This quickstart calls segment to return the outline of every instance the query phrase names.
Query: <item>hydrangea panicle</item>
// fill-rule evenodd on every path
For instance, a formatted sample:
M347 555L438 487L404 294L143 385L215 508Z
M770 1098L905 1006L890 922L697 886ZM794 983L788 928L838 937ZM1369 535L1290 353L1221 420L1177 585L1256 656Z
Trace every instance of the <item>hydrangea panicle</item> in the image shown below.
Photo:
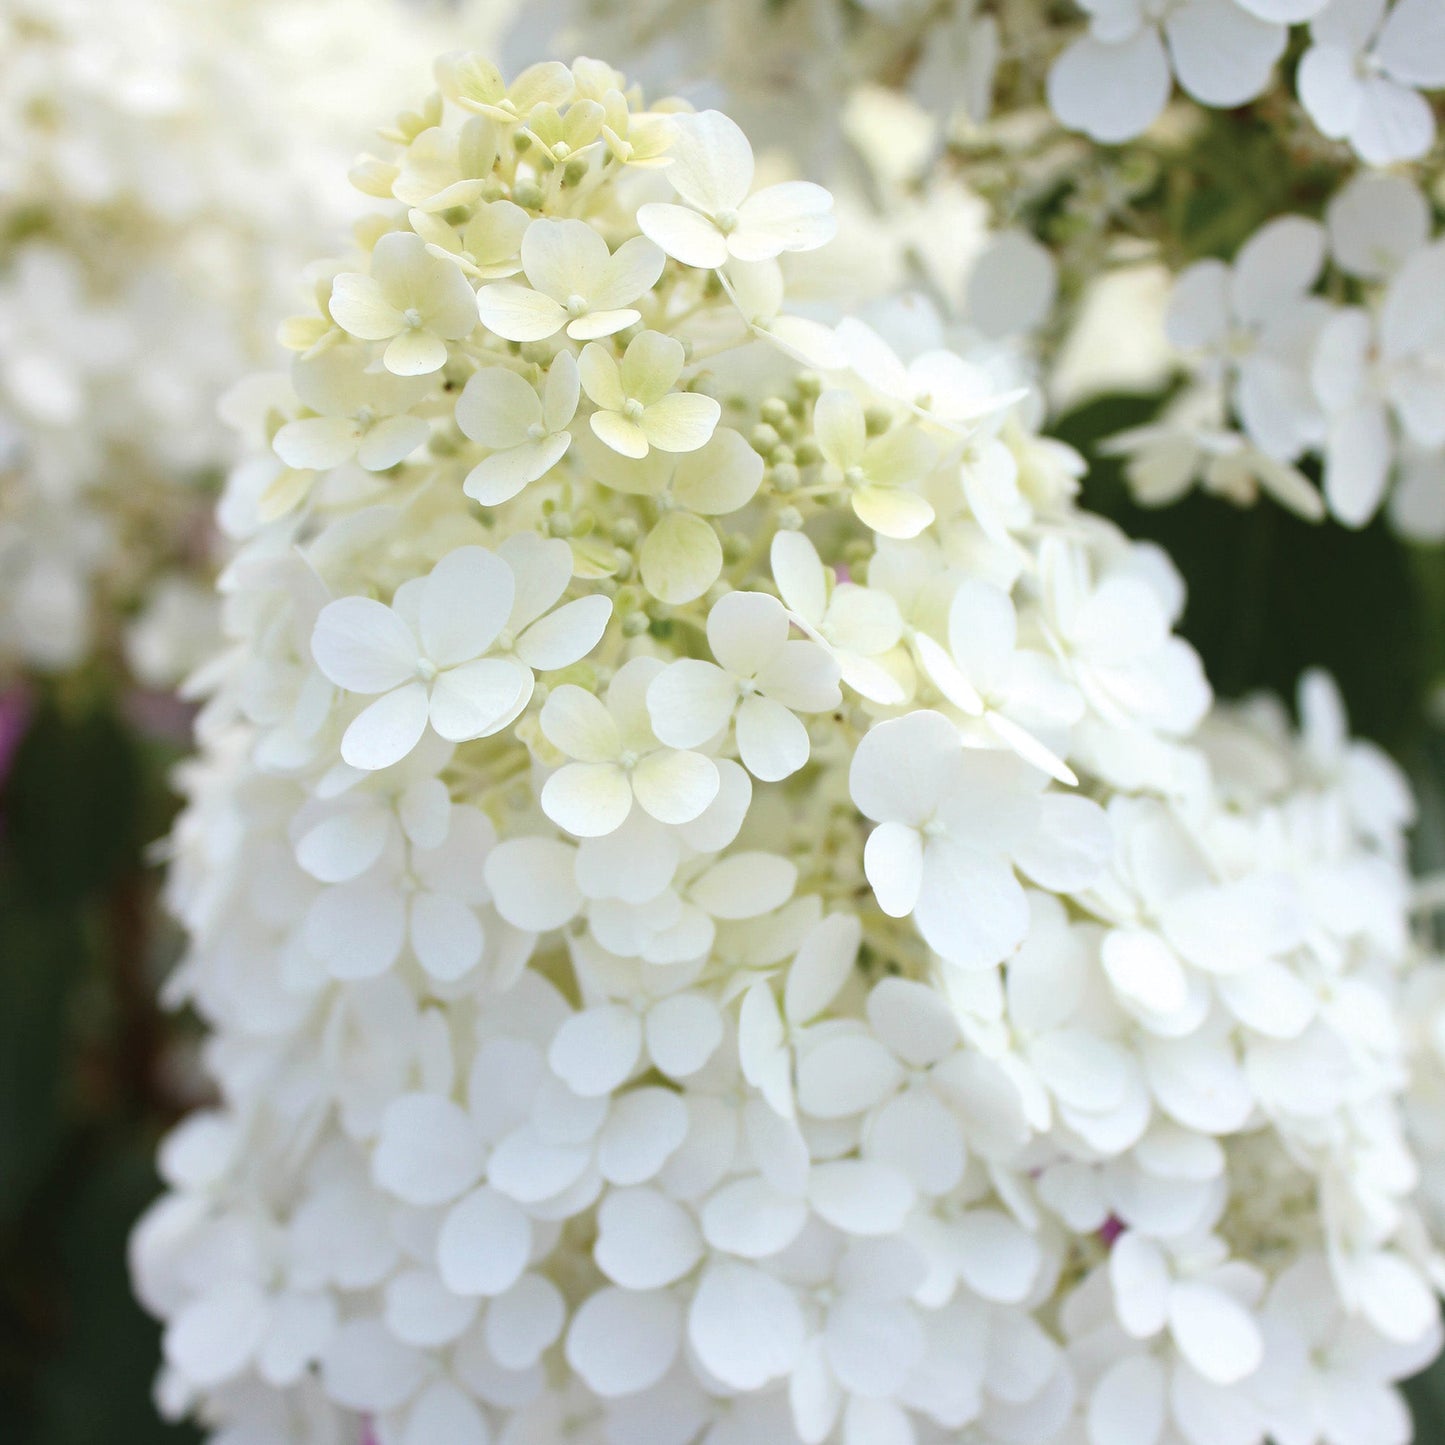
M1337 1419L1399 1420L1393 1383L1436 1348L1438 1259L1416 1196L1398 996L1416 958L1405 924L1408 791L1382 755L1352 742L1326 678L1306 682L1301 738L1269 700L1214 710L1197 655L1172 632L1184 595L1168 559L1077 507L1077 458L1033 432L1026 396L895 308L861 321L817 308L788 329L785 290L835 230L828 193L798 181L756 188L750 143L722 114L654 101L597 60L538 64L509 81L484 56L452 56L361 180L386 207L356 230L357 252L327 265L289 383L228 486L227 651L212 668L168 888L191 945L169 992L205 1017L219 1105L180 1124L160 1152L168 1190L134 1234L136 1288L165 1325L158 1400L230 1440L670 1445L916 1445L953 1439L1135 1445L1338 1441ZM1268 337L1276 316L1237 276L1228 323ZM735 266L772 263L762 303L741 305ZM286 508L255 503L290 466Z

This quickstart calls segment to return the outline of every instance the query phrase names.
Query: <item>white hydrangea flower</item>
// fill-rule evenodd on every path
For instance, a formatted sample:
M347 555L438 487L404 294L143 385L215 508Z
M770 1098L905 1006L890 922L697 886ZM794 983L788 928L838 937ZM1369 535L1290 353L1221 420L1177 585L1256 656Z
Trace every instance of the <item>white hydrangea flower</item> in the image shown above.
M1335 262L1347 275L1371 281L1385 281L1417 250L1429 243L1431 228L1430 207L1416 186L1403 176L1363 172L1354 177L1330 199L1326 212L1330 251Z
M838 667L826 651L810 641L789 640L788 615L776 599L761 593L731 593L719 600L707 616L707 640L716 662L684 660L670 664L648 687L647 706L654 730L662 741L680 749L701 746L733 729L741 762L760 780L777 781L799 770L809 758L807 727L794 714L826 712L842 699L837 687Z
M876 658L892 651L902 638L904 624L897 603L887 592L866 588L848 581L832 582L811 540L800 532L779 531L772 540L770 560L773 578L792 621L811 637L828 648L838 663L841 681L876 703L900 704L906 696L903 686Z
M590 341L580 356L581 383L596 408L589 421L595 436L621 455L632 458L645 458L651 448L673 453L694 451L705 445L714 432L721 413L719 403L707 395L673 390L685 366L685 349L675 338L646 330L630 340L620 364L609 349Z
M428 198L427 209L414 209L408 212L409 223L424 240L432 253L455 261L467 275L484 281L512 276L522 269L520 253L521 243L530 223L527 212L507 199L479 204L460 233L431 211L437 198ZM402 182L399 178L393 185L393 193Z
M957 730L942 714L924 711L877 725L859 745L849 774L850 791L862 813L880 825L869 835L864 866L881 908L892 917L914 915L923 938L946 960L964 969L995 965L1023 939L1028 906L1015 867L1046 887L1069 891L1086 887L1108 858L1111 837L1104 816L1092 801L1060 795L1037 796L1046 778L1011 755L965 749Z
M1000 393L985 371L943 348L925 350L906 365L888 343L867 324L848 316L836 330L851 369L881 397L900 403L919 417L951 432L970 431L975 423L1006 408L1024 393L1017 391Z
M1331 416L1325 443L1325 493L1334 513L1350 525L1361 526L1376 512L1386 488L1395 453L1396 426L1418 444L1436 451L1445 445L1445 426L1441 426L1439 360L1445 332L1445 317L1438 303L1440 281L1445 269L1445 244L1437 243L1417 249L1388 281L1377 317L1360 307L1341 308L1331 319L1319 338L1312 369L1313 386Z
M330 309L332 318L350 335L367 341L389 341L382 358L387 369L398 376L426 375L442 368L448 355L447 343L462 340L474 330L478 321L476 296L465 276L452 261L432 254L419 237L407 231L383 236L374 248L370 273L342 272L333 281Z
M407 942L428 975L447 982L464 976L481 961L486 941L485 926L475 910L491 901L483 876L484 861L497 840L491 821L476 809L449 804L435 841L415 819L407 832L407 846L388 848L374 865L353 874L350 859L343 879L318 894L308 911L305 923L308 945L336 977L350 979L373 977L394 965Z
M934 512L928 501L910 488L926 478L936 461L937 452L923 431L905 424L869 440L863 409L857 398L847 391L831 390L819 397L815 413L815 431L819 449L828 465L827 479L847 489L854 510L863 522L884 536L906 539L918 535L933 520Z
M588 340L608 336L637 322L642 316L631 304L654 287L666 257L646 238L632 238L611 255L602 237L584 221L541 219L531 222L521 242L521 265L531 289L503 281L482 287L477 296L482 324L495 334L517 342L545 340L564 327L573 339Z
M1063 124L1108 145L1140 136L1164 111L1175 78L1183 90L1203 105L1233 108L1253 99L1264 90L1285 47L1287 30L1279 21L1303 18L1300 14L1277 12L1319 9L1308 0L1300 4L1248 3L1244 0L1171 0L1160 6L1136 0L1079 0L1090 17L1088 34L1074 41L1054 65L1048 76L1049 103Z
M608 447L594 450L588 461L598 482L615 490L651 498L658 508L658 519L642 539L638 553L639 576L650 594L667 604L685 604L701 596L717 581L724 564L723 547L709 518L735 513L753 499L764 479L764 461L737 431L721 426L702 447L675 458L655 450L640 462Z
M1387 9L1387 0L1333 0L1310 20L1311 45L1301 60L1297 80L1300 100L1321 132L1334 139L1346 139L1367 164L1379 166L1418 159L1428 152L1436 134L1431 104L1418 90L1445 87L1445 34L1437 9L1426 0L1398 0Z
M503 504L546 473L564 457L573 439L569 429L580 400L580 379L576 363L569 352L560 352L549 367L540 397L521 375L498 366L479 371L469 378L455 409L456 423L467 437L491 449L491 453L475 466L464 481L465 493L486 506Z
M830 193L810 182L783 182L751 194L755 163L749 141L734 121L716 110L679 116L672 121L671 163L664 173L684 205L651 202L639 208L638 221L641 231L669 255L690 266L718 269L731 257L743 261L764 261L785 252L814 250L830 241L836 230Z
M1088 577L1086 562L1080 552L1045 541L1040 550L1041 598L1050 644L1098 714L1105 719L1145 718L1165 733L1184 733L1196 725L1209 705L1209 689L1195 652L1168 632L1182 602L1178 577L1160 554L1164 569L1125 566L1096 580Z
M616 831L626 820L634 801L657 821L668 824L687 824L700 816L717 795L719 780L716 764L703 754L661 746L652 731L647 706L648 688L665 666L657 659L635 658L620 670L609 685L604 706L591 692L569 684L551 691L538 719L546 739L572 760L549 778L539 799L544 810L558 824L579 837L599 837Z
M1437 531L1441 502L1439 463L1445 440L1438 422L1442 310L1436 299L1440 248L1432 239L1429 209L1416 187L1403 177L1360 173L1338 191L1326 207L1325 224L1294 215L1268 222L1244 244L1232 268L1216 260L1199 261L1179 276L1169 305L1168 331L1195 373L1195 383L1161 421L1113 438L1110 448L1128 457L1128 475L1139 494L1160 503L1180 497L1197 478L1207 488L1248 504L1263 490L1313 521L1325 510L1349 527L1364 526L1379 509L1392 480L1399 481L1389 514L1403 533L1423 539ZM1323 459L1323 500L1297 466L1312 456ZM1344 306L1336 298L1343 287L1354 287L1354 303Z
M532 621L513 641L507 630L519 598L518 578L507 560L478 546L450 552L427 576L401 588L390 607L368 598L350 597L328 604L318 617L311 644L317 665L330 682L350 692L378 698L349 723L342 744L342 758L353 766L370 770L394 765L416 746L428 726L449 742L489 735L513 721L532 695L532 666L550 669L570 664L593 647L610 609L585 598L556 612L545 628Z
M741 316L754 333L766 339L797 361L823 371L841 370L846 364L846 358L832 328L813 318L784 311L785 285L779 261L771 259L757 262L730 261L719 274Z
M495 63L475 53L457 53L442 57L437 63L437 75L444 94L461 108L486 117L505 127L514 127L538 108L563 104L573 95L576 83L571 71L559 62L542 62L526 67L508 84Z
M299 399L316 415L286 423L278 430L273 444L278 455L289 467L331 471L353 457L366 470L384 471L402 461L430 437L430 427L424 419L409 412L432 388L424 378L395 376L389 371L366 373L360 359L339 346L310 358L299 358L293 365L292 384Z
M1251 1308L1261 1285L1258 1273L1244 1266L1218 1259L1225 1251L1201 1249L1199 1262L1190 1261L1182 1271L1157 1244L1131 1230L1114 1242L1109 1255L1109 1276L1121 1325L1133 1338L1146 1339L1167 1327L1180 1354L1206 1379L1227 1386L1253 1373L1262 1361L1265 1343Z
M1180 274L1171 295L1166 323L1169 340L1182 351L1206 354L1213 369L1232 380L1232 403L1248 436L1268 455L1288 463L1319 442L1325 422L1310 384L1309 365L1314 343L1329 314L1329 304L1311 294L1325 263L1326 239L1323 227L1298 217L1284 217L1259 230L1241 250L1231 268L1212 260L1199 261Z

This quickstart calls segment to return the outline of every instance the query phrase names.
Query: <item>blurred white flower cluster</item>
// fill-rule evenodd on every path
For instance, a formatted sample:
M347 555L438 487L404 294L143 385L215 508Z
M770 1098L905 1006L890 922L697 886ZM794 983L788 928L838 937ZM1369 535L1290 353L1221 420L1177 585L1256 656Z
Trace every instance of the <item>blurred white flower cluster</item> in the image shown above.
M1436 233L1430 205L1413 182L1401 176L1366 171L1357 175L1330 201L1323 224L1298 215L1271 220L1244 245L1231 265L1214 259L1197 262L1176 278L1165 327L1190 372L1190 382L1160 423L1114 439L1115 448L1130 455L1129 479L1140 498L1158 505L1180 496L1195 482L1245 501L1261 486L1309 517L1322 512L1321 498L1295 464L1308 455L1322 461L1324 503L1337 520L1356 528L1373 518L1389 490L1389 516L1400 534L1428 543L1445 540L1445 238Z
M1089 17L1088 34L1072 41L1049 74L1049 103L1061 121L1101 142L1114 143L1140 135L1166 108L1174 84L1203 106L1233 108L1264 94L1287 47L1291 25L1308 22L1308 40L1294 76L1299 101L1312 122L1325 137L1347 142L1364 162L1375 166L1425 157L1435 139L1435 119L1426 92L1445 87L1445 24L1437 0L1077 0Z
M729 104L769 142L785 145L812 166L835 160L847 120L837 98L867 87L895 88L917 101L945 131L965 130L1043 98L1061 124L1106 145L1135 139L1163 114L1176 88L1205 107L1231 109L1259 99L1275 81L1295 26L1305 41L1293 80L1299 104L1321 136L1346 143L1370 166L1419 160L1429 152L1437 131L1429 93L1445 88L1445 23L1436 0L1074 0L1072 7L1051 6L1040 0L865 0L858 4L796 0L732 0L700 12L655 1L640 5L618 0L553 0L520 11L509 43L519 55L570 42L612 46L644 58L644 64L721 90Z
M1298 736L1275 703L1215 711L1196 654L1171 632L1185 599L1168 559L1076 507L1077 456L1040 436L976 359L930 344L906 307L845 319L790 301L835 227L828 192L805 182L757 185L749 141L724 114L651 103L602 62L540 63L512 79L471 53L438 64L439 87L353 175L386 208L357 227L358 251L318 270L317 311L287 325L291 374L255 378L229 404L254 441L220 507L235 548L222 579L227 644L207 670L201 757L188 767L169 892L192 943L169 994L199 1009L221 1102L180 1125L160 1154L169 1189L133 1238L137 1290L165 1324L162 1408L199 1417L222 1445L943 1445L1227 1445L1404 1442L1409 1419L1392 1385L1436 1351L1439 1262L1422 1219L1401 1102L1422 1017L1406 1032L1401 993L1416 987L1402 843L1412 798L1384 755L1350 739L1331 683L1307 679Z
M144 685L171 687L211 648L215 634L209 582L209 497L235 450L215 414L217 398L239 373L274 354L274 320L294 304L296 272L357 208L337 179L367 130L362 101L401 95L400 77L426 63L436 41L423 12L380 0L306 0L299 4L142 0L111 6L83 0L8 0L0 11L0 413L0 673L67 671L94 655L125 662Z

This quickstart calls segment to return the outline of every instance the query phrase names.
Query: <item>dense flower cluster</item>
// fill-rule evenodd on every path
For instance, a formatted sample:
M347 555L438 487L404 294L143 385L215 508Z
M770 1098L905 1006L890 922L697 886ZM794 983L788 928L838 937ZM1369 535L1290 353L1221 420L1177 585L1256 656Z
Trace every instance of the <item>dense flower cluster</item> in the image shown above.
M1445 240L1436 235L1430 206L1417 187L1401 176L1362 171L1332 199L1322 224L1298 215L1272 220L1247 242L1230 266L1216 259L1197 262L1176 279L1165 325L1190 370L1192 381L1160 424L1117 439L1119 449L1131 453L1130 480L1143 499L1162 504L1185 492L1196 481L1243 501L1259 486L1310 516L1320 511L1320 498L1295 464L1308 455L1322 460L1324 501L1332 515L1349 526L1362 526L1376 514L1391 483L1390 517L1401 533L1426 541L1445 539Z
M567 39L653 57L656 66L695 72L700 95L720 88L740 116L805 170L833 175L879 210L878 241L948 298L964 275L964 236L981 224L964 203L970 185L989 198L998 264L970 282L966 320L991 336L1044 326L1054 344L1074 332L1106 269L1154 258L1182 271L1199 243L1156 181L1161 167L1181 167L1201 133L1199 108L1228 110L1261 101L1251 135L1272 135L1286 170L1322 165L1335 174L1328 295L1369 311L1316 337L1325 316L1323 227L1307 231L1239 193L1219 200L1247 217L1235 236L1264 226L1228 299L1221 267L1193 268L1181 281L1170 338L1208 356L1202 379L1146 437L1150 458L1135 469L1139 494L1153 503L1173 500L1195 482L1242 503L1265 491L1311 518L1325 515L1317 490L1295 466L1304 456L1325 458L1327 509L1348 526L1374 515L1392 474L1401 479L1390 517L1405 535L1436 541L1445 535L1445 477L1433 373L1445 311L1431 267L1431 208L1402 175L1378 189L1349 179L1383 166L1428 161L1437 138L1432 97L1445 87L1445 14L1436 0L1079 0L1080 16L1030 0L838 5L736 3L709 7L709 24L679 26L676 8L559 0L519 16L512 43L518 54ZM1050 353L1042 377L1061 396L1091 389L1090 376L1055 377ZM1023 299L992 325L998 286ZM1176 92L1190 102L1158 127ZM1154 317L1137 316L1132 328L1152 332ZM949 176L949 158L960 162L961 188ZM869 181L855 188L860 156ZM1041 272L1028 288L1023 268ZM1129 327L1116 310L1113 332Z
M802 181L756 186L749 141L724 114L648 103L607 65L542 63L508 80L476 54L440 62L439 88L354 175L387 208L358 227L359 252L320 268L315 313L290 323L291 375L259 378L234 399L257 449L231 476L220 515L236 546L222 581L229 647L215 660L174 854L170 896L193 941L170 992L206 1017L220 1104L183 1122L161 1150L169 1192L137 1227L132 1255L140 1296L165 1323L162 1407L199 1416L221 1441L501 1445L905 1445L968 1438L1005 1445L1404 1441L1409 1423L1392 1385L1436 1350L1436 1257L1414 1200L1417 1170L1398 1105L1408 1060L1397 995L1413 978L1401 841L1413 804L1392 764L1349 736L1329 680L1306 680L1298 737L1273 703L1215 712L1196 654L1172 633L1183 592L1168 559L1076 507L1077 457L1026 427L1020 398L969 357L918 345L911 312L822 321L792 308L786 283L834 231L829 193Z
M365 130L358 95L400 95L399 79L433 50L422 15L389 3L319 0L294 5L141 0L116 7L79 0L10 0L0 19L0 337L0 675L25 667L49 673L73 669L93 653L125 661L142 684L172 687L214 643L208 565L208 497L235 451L215 414L217 398L240 372L272 355L274 317L294 302L296 273L356 207L337 177ZM321 56L333 62L337 83L314 80Z

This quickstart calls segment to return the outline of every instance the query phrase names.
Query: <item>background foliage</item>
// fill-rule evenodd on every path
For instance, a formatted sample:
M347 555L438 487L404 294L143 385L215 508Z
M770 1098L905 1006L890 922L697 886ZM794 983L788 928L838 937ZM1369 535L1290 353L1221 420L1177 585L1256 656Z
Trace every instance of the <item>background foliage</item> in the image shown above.
M161 1425L148 1395L159 1345L158 1332L132 1298L125 1268L125 1239L135 1217L158 1189L152 1158L159 1133L190 1099L179 1068L185 1053L184 1029L161 1017L154 996L177 941L158 925L157 875L145 846L164 832L173 805L165 781L178 749L148 740L106 700L31 696L15 704L27 713L0 802L0 962L5 972L4 1006L0 1010L0 1441L49 1445L188 1441L193 1432Z

